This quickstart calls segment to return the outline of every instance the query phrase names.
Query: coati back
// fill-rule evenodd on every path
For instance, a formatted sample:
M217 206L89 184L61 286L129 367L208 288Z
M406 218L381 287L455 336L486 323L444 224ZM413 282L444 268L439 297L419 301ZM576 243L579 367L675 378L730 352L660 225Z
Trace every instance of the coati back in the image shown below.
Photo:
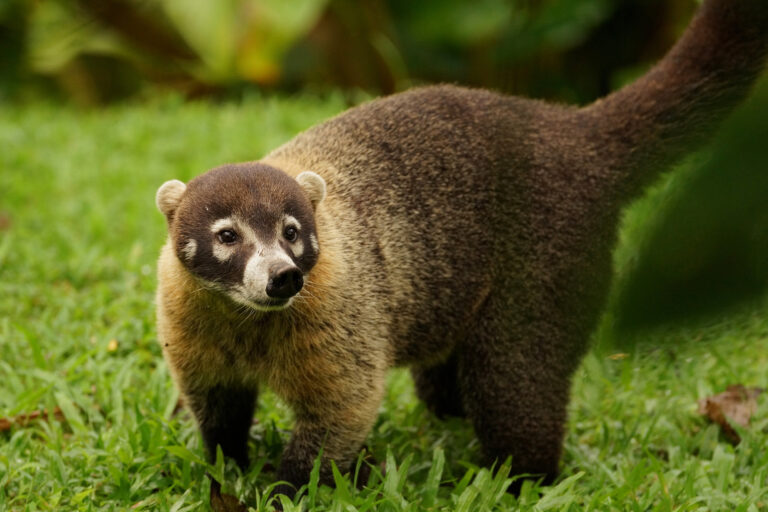
M621 208L657 174L703 140L747 91L763 67L768 47L768 2L761 0L707 0L680 41L660 63L637 82L585 108L573 108L453 86L426 87L363 104L305 132L259 161L218 167L188 183L169 181L158 190L157 204L168 220L169 238L159 261L158 327L165 354L176 381L198 421L211 459L217 444L243 466L247 464L247 436L259 384L267 384L293 408L297 420L276 477L298 487L308 481L313 461L322 448L321 482L332 483L329 460L347 469L375 420L388 368L397 364L411 366L419 396L438 414L466 415L472 420L488 462L512 456L513 472L556 476L571 381L609 289L611 255Z

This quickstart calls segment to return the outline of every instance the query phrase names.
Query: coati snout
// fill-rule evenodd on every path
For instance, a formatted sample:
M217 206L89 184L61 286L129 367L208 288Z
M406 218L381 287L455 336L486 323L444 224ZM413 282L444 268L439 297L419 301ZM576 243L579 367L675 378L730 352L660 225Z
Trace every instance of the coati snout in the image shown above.
M260 164L242 164L219 167L193 180L187 185L177 180L168 181L159 188L156 198L157 207L166 215L175 252L185 268L195 276L202 286L225 295L238 304L262 311L271 311L287 308L304 285L304 277L316 263L319 253L313 210L324 194L324 181L316 174L307 171L295 179L274 168Z

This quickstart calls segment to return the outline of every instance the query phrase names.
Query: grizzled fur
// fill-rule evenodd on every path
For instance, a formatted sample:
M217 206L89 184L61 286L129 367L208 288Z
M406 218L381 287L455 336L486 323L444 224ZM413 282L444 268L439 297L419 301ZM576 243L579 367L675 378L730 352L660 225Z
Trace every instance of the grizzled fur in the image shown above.
M488 462L512 455L513 471L555 476L558 469L571 377L583 356L608 290L619 210L657 174L703 140L746 93L763 66L768 48L768 3L764 0L707 0L680 41L660 63L637 82L587 107L573 108L453 86L425 87L361 105L301 134L260 161L222 167L158 195L158 203L168 218L170 237L160 259L158 301L159 334L176 381L195 414L211 455L219 443L225 454L246 465L246 437L259 384L267 384L295 410L295 427L276 476L297 486L307 482L314 458L323 447L322 480L332 482L328 459L348 469L375 420L389 367L411 366L419 394L437 413L467 415L473 422ZM240 281L248 249L222 264L203 241L212 221L235 212L261 237L272 237L271 227L286 212L302 223L302 236L316 235L319 254L305 237L303 259L295 258L305 283L288 308L259 312L229 300L226 288ZM322 200L322 180L293 180L308 169L323 178L329 194Z

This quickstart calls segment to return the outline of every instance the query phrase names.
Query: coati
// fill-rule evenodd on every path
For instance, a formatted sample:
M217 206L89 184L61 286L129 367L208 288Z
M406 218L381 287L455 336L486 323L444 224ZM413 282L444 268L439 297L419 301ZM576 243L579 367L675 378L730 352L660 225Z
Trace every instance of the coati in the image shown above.
M768 51L768 0L706 0L678 43L652 70L632 84L586 107L575 108L447 85L420 88L363 104L303 133L260 160L217 167L187 183L168 181L157 190L156 203L167 219L169 236L159 260L158 331L173 377L199 424L210 458L214 459L217 445L243 467L247 464L247 439L259 385L268 384L295 411L295 426L276 475L296 488L307 482L314 460L322 448L321 482L332 483L329 460L347 469L374 423L390 366L410 366L419 395L437 414L465 415L472 420L488 462L512 456L513 472L556 476L572 375L582 357L608 291L619 212L652 178L698 144L745 95L763 67Z

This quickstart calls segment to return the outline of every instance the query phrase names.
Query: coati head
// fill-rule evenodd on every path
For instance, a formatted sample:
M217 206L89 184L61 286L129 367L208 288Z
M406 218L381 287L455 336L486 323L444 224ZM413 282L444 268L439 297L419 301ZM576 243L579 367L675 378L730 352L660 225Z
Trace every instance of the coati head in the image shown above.
M157 191L156 204L168 221L169 234L178 259L206 287L224 294L237 303L262 311L279 310L288 307L296 294L301 290L305 277L318 260L319 248L314 217L316 207L325 196L326 187L323 178L312 172L303 172L294 179L277 169L260 163L243 163L215 168L185 184L177 180L167 181Z

